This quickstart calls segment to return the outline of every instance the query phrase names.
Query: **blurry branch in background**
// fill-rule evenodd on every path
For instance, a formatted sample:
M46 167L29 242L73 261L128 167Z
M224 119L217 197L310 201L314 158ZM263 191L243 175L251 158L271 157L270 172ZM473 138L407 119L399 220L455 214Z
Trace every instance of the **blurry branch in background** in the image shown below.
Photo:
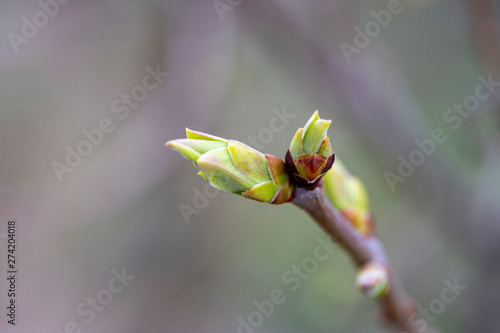
M274 156L262 153L240 142L186 129L187 138L168 141L166 145L174 149L193 162L200 175L218 189L234 193L253 200L274 204L282 204L290 201L310 214L323 229L344 248L359 269L356 280L357 287L369 298L378 300L383 318L391 325L408 333L425 332L433 332L423 327L418 327L413 321L417 316L417 304L404 290L390 265L382 245L374 233L373 219L366 190L360 179L351 175L341 162L334 163L335 157L327 132L332 120L320 119L317 110L310 118L304 127L298 129L291 142L284 161Z
M395 62L389 53L384 53L380 58L387 59L387 63L377 64L378 68L360 58L356 63L347 64L341 53L336 57L334 51L339 45L324 43L324 39L290 8L294 7L282 1L247 2L242 13L248 15L249 25L258 20L263 23L260 26L266 37L273 40L274 46L293 56L291 63L300 63L302 66L291 66L296 72L289 70L292 82L312 82L316 85L308 87L299 86L299 90L307 88L320 97L330 98L333 104L343 103L358 123L369 142L389 157L393 157L393 151L400 151L413 144L414 138L425 132L424 119L420 116L421 112L406 84L406 80L395 66ZM348 12L341 12L343 6L337 6L330 14L336 19L331 20L332 30L343 28L350 21L345 22ZM325 11L329 9L329 2L325 2ZM303 61L303 59L311 59L312 64ZM345 4L349 5L349 1L338 1ZM300 79L305 75L311 75L306 79ZM383 75L379 76L381 70L383 70Z
M478 54L484 73L492 73L496 78L500 78L500 24L495 15L495 5L493 0L468 0L470 19L470 24L475 44L476 44Z
M497 81L500 79L500 22L496 15L500 10L498 2L495 6L495 0L468 0L469 11L471 32L477 51L480 64L485 74L492 74ZM500 95L497 91L494 97L494 108L497 109L497 113L500 112ZM496 118L500 120L500 115L496 114Z

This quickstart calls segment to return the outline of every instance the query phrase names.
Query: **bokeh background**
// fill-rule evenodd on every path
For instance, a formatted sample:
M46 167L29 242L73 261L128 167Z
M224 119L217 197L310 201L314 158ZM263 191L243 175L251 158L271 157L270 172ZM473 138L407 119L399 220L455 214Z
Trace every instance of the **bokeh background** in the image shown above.
M43 25L43 7L38 1L2 1L0 5L0 234L5 236L7 219L16 218L18 225L18 310L16 327L6 324L6 241L0 237L1 332L143 332L237 332L238 317L245 318L257 309L252 302L269 299L271 290L282 289L286 298L253 332L387 332L376 319L376 307L353 288L354 270L348 257L338 249L292 292L281 276L313 254L322 232L308 216L293 205L270 206L225 193L193 203L196 191L204 191L206 182L196 175L196 169L177 153L163 146L166 140L184 137L186 127L249 143L251 136L258 138L263 151L283 158L294 132L318 109L322 117L334 120L329 133L337 156L366 183L377 220L378 232L406 288L424 307L439 299L448 279L468 288L431 321L442 332L500 332L500 308L500 111L498 90L493 93L454 130L442 117L448 109L474 94L479 76L500 79L499 25L500 9L498 1L401 0L402 10L347 62L340 46L342 42L354 45L355 29L375 20L370 11L387 10L389 1L347 1L221 0L218 12L211 1L108 0L64 2ZM430 138L433 128L445 129L447 140L392 191L383 173L397 171L400 156L407 158L417 147L413 140ZM85 137L81 131L97 129L106 117L114 127L71 172L65 172L60 182L53 168L54 161L64 165L68 146L74 150ZM78 307L93 297L105 297L113 270L135 277L90 319L77 313ZM143 84L144 77L157 67L168 75L127 113L117 111L115 101ZM290 114L282 130L266 134L277 112ZM35 16L41 26L36 33L24 27L30 38L23 39L23 27ZM196 209L187 223L178 206ZM14 33L24 41L13 47Z

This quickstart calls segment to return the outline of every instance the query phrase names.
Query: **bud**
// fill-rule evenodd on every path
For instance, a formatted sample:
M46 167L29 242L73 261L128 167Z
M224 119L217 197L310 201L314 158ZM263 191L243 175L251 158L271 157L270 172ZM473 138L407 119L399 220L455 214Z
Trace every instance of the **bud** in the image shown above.
M371 299L377 299L382 297L386 295L389 289L389 274L386 266L376 262L370 262L362 267L358 272L355 283L357 288L367 296Z
M333 166L324 177L324 183L326 195L335 208L339 210L353 225L358 231L367 236L372 235L372 215L370 209L368 194L363 184L359 178L352 176L340 160L337 160Z
M211 185L221 190L239 194L251 199L272 204L279 204L290 201L293 197L294 186L289 179L284 162L275 156L264 154L240 142L233 140L228 140L207 134L186 129L187 139L170 140L166 145L176 150L189 160L193 161L194 165L200 170L199 174L204 178L209 181Z
M309 189L314 189L318 184L324 174L331 168L334 161L334 154L327 134L327 130L331 123L331 120L320 119L317 110L307 122L304 128L298 130L293 138L285 160L291 174L299 186Z

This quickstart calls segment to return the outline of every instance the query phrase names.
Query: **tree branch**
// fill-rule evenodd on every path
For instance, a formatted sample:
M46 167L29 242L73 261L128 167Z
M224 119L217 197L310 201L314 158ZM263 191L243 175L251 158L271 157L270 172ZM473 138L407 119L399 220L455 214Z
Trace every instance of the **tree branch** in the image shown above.
M428 333L436 331L430 330L422 331L420 326L418 331L416 325L411 325L410 316L416 312L417 304L405 291L389 263L383 246L376 236L372 236L366 237L357 231L347 219L335 209L331 205L324 193L323 184L312 190L306 190L302 188L297 188L293 203L307 212L322 228L326 232L347 252L358 268L361 267L369 262L374 261L385 265L389 272L389 290L387 294L378 300L379 305L383 319L396 328L409 333L426 332Z
M493 0L468 0L469 12L471 24L471 28L478 53L479 58L485 74L493 74L497 79L500 74L499 57L500 59L500 36L499 27L495 13L495 5Z

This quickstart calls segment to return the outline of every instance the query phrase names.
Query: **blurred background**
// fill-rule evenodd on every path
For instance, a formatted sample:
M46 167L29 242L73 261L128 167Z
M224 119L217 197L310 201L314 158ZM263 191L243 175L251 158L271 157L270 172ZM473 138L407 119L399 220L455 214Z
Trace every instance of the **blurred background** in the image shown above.
M338 248L306 276L298 278L292 271L293 265L301 266L326 236L306 214L291 204L273 206L210 190L191 163L163 145L167 140L185 137L185 127L252 144L260 150L283 158L295 131L318 109L321 117L334 120L329 132L336 154L367 186L377 223L378 233L405 287L431 315L419 317L444 332L500 332L500 135L500 83L500 66L499 32L500 4L494 1L412 0L391 1L261 0L179 1L53 1L1 1L0 7L0 98L0 248L1 332L288 332L387 332L377 319L376 306L353 288L355 272L348 257ZM6 237L8 219L17 220L18 297L16 327L7 324ZM447 140L435 144L435 151L424 155L415 140L429 142L435 129L443 129ZM441 296L448 282L468 286L452 303L443 303ZM266 314L255 305L265 303L276 288L283 292L284 301ZM400 165L411 158L418 164L408 176ZM299 281L296 289L287 280L292 275Z

